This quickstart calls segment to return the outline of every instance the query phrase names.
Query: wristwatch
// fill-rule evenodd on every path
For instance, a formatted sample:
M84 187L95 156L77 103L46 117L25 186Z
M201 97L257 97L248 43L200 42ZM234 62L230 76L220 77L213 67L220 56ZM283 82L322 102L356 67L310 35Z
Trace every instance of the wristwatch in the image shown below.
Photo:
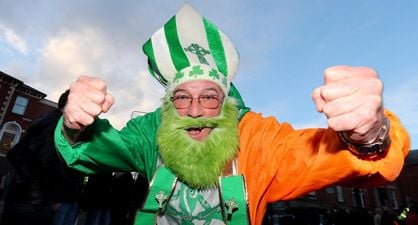
M383 126L379 129L379 134L375 140L365 144L360 144L352 143L344 136L343 132L339 132L340 139L346 144L347 144L349 150L355 154L357 155L364 156L370 156L384 154L389 147L391 143L391 140L389 134L390 125L390 121L385 117Z

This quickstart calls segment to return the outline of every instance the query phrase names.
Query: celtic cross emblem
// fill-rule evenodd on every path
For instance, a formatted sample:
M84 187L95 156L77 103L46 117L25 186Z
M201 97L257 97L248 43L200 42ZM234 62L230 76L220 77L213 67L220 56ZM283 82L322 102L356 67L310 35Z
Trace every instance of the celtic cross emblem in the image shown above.
M160 191L155 197L155 199L158 203L160 211L163 208L164 204L168 199L168 196L164 193L166 192Z
M194 43L193 43L188 47L183 49L186 51L188 51L196 55L197 56L200 63L209 65L209 64L205 58L204 56L211 53L209 51L205 49L199 45Z
M239 206L237 201L233 198L229 199L229 200L225 202L225 205L227 209L227 213L230 215L232 215L233 212L238 209L238 205Z

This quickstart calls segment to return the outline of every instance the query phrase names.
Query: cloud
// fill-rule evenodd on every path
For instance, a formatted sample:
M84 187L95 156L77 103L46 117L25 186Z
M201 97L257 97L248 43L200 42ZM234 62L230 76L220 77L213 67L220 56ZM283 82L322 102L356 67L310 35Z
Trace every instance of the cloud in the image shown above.
M4 39L8 45L9 45L14 49L20 53L26 55L28 52L28 50L26 42L11 29L1 23L0 24L0 38L4 38Z
M64 85L68 86L75 79L77 75L92 74L96 72L100 66L99 62L103 59L104 55L103 45L103 41L98 33L94 29L84 28L80 31L63 31L55 36L50 37L44 42L44 47L39 50L38 69L34 76L30 77L29 83L39 89L50 93L57 89L65 90Z
M43 7L38 8L39 10L29 12L31 20L16 16L16 7L9 4L8 16L4 15L9 24L13 24L13 28L30 38L32 44L36 43L37 50L32 52L33 62L23 61L15 61L2 66L10 68L7 72L20 78L27 84L47 94L50 100L57 101L61 93L80 75L96 76L108 82L108 90L116 99L115 104L109 112L103 115L111 121L117 128L121 128L130 117L133 111L152 111L159 106L164 90L157 82L152 79L147 70L146 60L139 47L143 43L174 13L177 6L167 7L171 4L176 5L178 3L169 3L163 2L138 4L134 1L115 4L87 4L79 2L71 3L60 3L59 13L53 9L58 6L48 1L41 1ZM21 50L27 49L24 41L4 26L0 26L0 39L7 33L10 40ZM47 14L49 19L45 20L40 15ZM25 70L29 64L33 68L29 71Z
M62 30L56 35L51 37L46 40L43 47L39 51L39 64L34 76L31 76L26 82L48 94L48 98L56 101L61 93L69 87L70 83L74 81L81 75L86 75L100 78L107 82L108 92L114 96L116 100L115 104L110 111L102 116L109 119L116 128L122 128L126 121L130 118L133 111L152 111L159 106L161 98L163 94L163 90L157 82L153 80L146 70L145 60L141 60L137 51L126 51L119 45L113 45L113 40L98 29L92 27L84 26L71 30Z
M116 99L115 104L110 111L102 116L108 118L117 128L121 128L134 111L152 111L161 104L160 100L164 92L163 88L154 80L150 76L147 70L146 60L138 47L148 39L156 29L162 26L182 4L173 3L174 7L165 7L164 11L154 12L145 8L156 8L160 3L150 6L143 5L140 7L135 4L120 4L111 8L102 6L95 9L94 13L82 13L87 8L82 8L78 12L69 13L77 8L73 5L66 8L60 15L53 14L54 22L48 32L44 33L42 45L37 53L36 68L34 74L28 77L25 82L48 94L48 99L57 100L60 94L80 75L88 75L100 77L108 82L108 90ZM229 28L227 33L236 32L234 27L229 27L231 23L221 27ZM237 24L241 19L222 20ZM249 33L250 27L243 30L238 30L238 37L241 32ZM122 11L124 14L113 14L109 17L113 10ZM71 14L73 20L66 20L62 18ZM216 13L208 13L211 17L219 19ZM196 3L196 8L201 11L206 7L199 7ZM229 13L218 13L225 16ZM229 5L226 10L234 7ZM245 10L244 6L238 10Z
M115 104L109 112L104 116L109 119L115 128L122 128L130 118L143 114L140 112L151 112L161 105L161 99L164 94L164 90L161 85L150 76L146 70L140 70L133 76L126 78L126 82L122 82L114 83L110 82L108 83L110 92L115 98Z

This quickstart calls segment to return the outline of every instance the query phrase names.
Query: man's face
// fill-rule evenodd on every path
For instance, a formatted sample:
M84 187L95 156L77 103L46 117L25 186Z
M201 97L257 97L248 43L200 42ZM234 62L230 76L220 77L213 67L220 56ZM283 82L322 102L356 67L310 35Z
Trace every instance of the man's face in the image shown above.
M210 81L200 80L196 81L193 81L182 84L175 88L173 92L173 97L174 101L183 99L190 100L192 97L190 106L184 108L182 107L180 108L176 107L177 112L181 116L188 116L193 118L204 117L214 117L219 115L221 110L222 105L222 101L224 97L223 93L221 89L217 84ZM212 129L207 127L198 127L194 128L191 128L187 130L188 135L192 138L199 141L204 140L210 133ZM216 101L216 99L219 103L216 107L212 107L212 105L202 104L203 101Z

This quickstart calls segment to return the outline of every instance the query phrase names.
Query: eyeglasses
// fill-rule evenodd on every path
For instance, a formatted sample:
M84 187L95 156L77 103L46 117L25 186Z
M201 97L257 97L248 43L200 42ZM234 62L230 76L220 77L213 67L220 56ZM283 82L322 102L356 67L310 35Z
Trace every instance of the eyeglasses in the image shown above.
M214 109L218 107L223 98L219 98L219 96L215 95L202 95L196 98L191 97L187 95L177 95L179 96L174 96L169 99L173 102L174 107L177 109L185 109L190 107L192 103L193 99L198 99L199 104L204 108L209 109Z

